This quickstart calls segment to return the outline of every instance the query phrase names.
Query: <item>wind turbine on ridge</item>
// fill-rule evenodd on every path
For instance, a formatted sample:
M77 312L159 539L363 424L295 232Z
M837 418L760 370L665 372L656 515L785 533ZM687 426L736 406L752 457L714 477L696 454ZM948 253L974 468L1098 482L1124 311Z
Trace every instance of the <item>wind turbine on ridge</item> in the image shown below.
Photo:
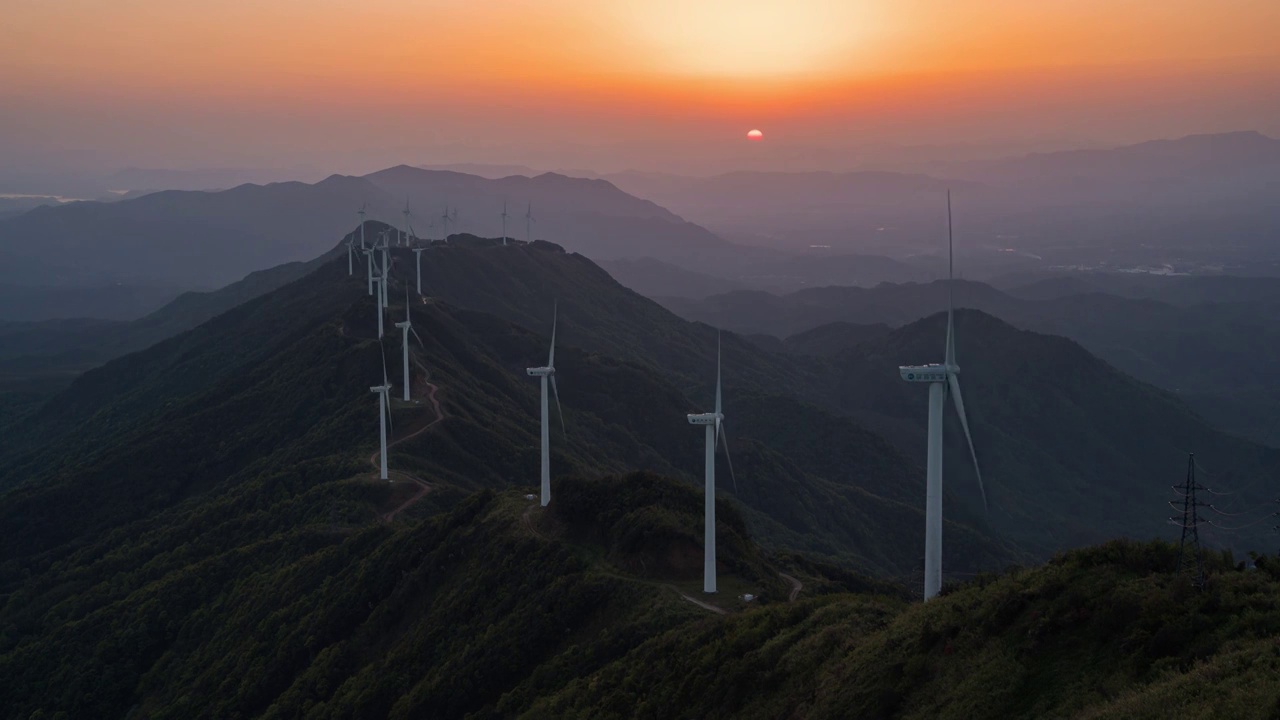
M354 237L349 237L346 243L348 252L348 268L349 276L353 276L354 271L353 268L354 242Z
M400 245L405 246L409 245L410 231L410 216L409 201L407 196L405 209L402 211L404 218L404 232L403 239Z
M382 288L384 284L384 279L382 276L374 277L374 282L378 285L378 289L375 299L377 315L378 338L381 340L384 335L384 321L383 319L384 311L382 303Z
M502 219L502 243L504 247L507 243L507 221L508 217L507 208L507 203L504 199L503 209L502 213L499 214Z
M526 242L531 244L531 226L534 220L531 208L531 202L529 202L525 218L526 220Z
M985 510L987 502L972 438L967 421L958 379L959 368L955 361L953 315L954 260L952 232L950 190L947 196L949 270L948 287L947 329L944 362L917 366L902 366L898 369L903 380L929 384L926 514L924 600L928 601L939 593L941 585L943 448L943 416L946 393L950 392L968 444Z
M541 430L541 506L545 507L549 504L551 497L549 457L549 424L548 379L555 397L558 412L564 433L564 420L555 379L554 359L556 328L558 320L558 302L553 312L553 328L547 365L542 367L527 368L527 375L540 378L541 392L540 404Z
M365 250L367 248L365 240L365 220L367 203L362 203L361 209L357 213L360 219L360 233L361 250Z
M711 413L687 414L688 422L693 425L700 425L705 427L704 543L704 593L717 593L715 527L715 453L722 437L724 416L722 411L721 384L721 355L720 336L718 331L717 336L717 370L715 404L715 411ZM726 440L725 445L726 458L729 462L731 477L733 477L732 463ZM734 482L736 487L736 476Z
M389 236L391 229L389 228L382 233L382 271L381 294L381 307L386 308L389 304L388 295L389 255L389 245L390 241Z
M391 386L387 378L385 360L385 351L382 352L383 383L378 386L371 386L369 391L378 393L379 397L380 454L380 479L388 481L387 435L388 425L391 423L389 397Z
M403 365L403 401L410 402L410 377L409 354L409 335L412 331L414 337L418 340L419 344L423 345L421 338L412 327L410 314L409 291L406 285L406 317L405 321L396 323L395 326L402 329Z
M450 220L448 204L446 201L444 208L444 212L441 216L442 237L447 243L448 237L448 225Z

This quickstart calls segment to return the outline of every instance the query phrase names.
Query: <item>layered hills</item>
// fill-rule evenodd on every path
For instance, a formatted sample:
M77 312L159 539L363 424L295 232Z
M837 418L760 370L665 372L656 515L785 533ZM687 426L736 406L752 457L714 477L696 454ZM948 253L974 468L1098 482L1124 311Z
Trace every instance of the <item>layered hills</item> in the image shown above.
M964 389L992 508L984 513L954 425L948 425L945 569L949 580L982 579L922 608L886 578L916 584L923 502L923 392L896 379L896 363L928 361L941 345L941 316L874 332L834 352L780 352L681 318L621 286L590 261L549 242L515 243L460 235L421 254L424 297L417 297L415 255L394 249L389 321L409 315L422 341L410 344L411 402L400 401L400 334L377 339L375 302L341 256L175 336L86 372L7 431L0 452L0 690L8 717L63 713L73 717L617 716L788 714L824 716L852 706L871 716L936 714L940 702L973 715L988 683L1021 657L1020 692L996 697L992 717L1110 709L1119 696L1198 692L1202 678L1181 675L1196 658L1233 668L1239 650L1265 672L1261 642L1275 613L1271 575L1209 558L1216 603L1197 604L1186 637L1152 639L1190 594L1167 545L1127 545L1066 555L1046 568L989 575L1104 536L1160 534L1183 443L1196 444L1206 465L1235 456L1240 480L1271 476L1272 452L1216 434L1168 396L1118 372L1068 340L1021 331L979 312L958 315ZM717 466L721 594L708 600L699 594L702 436L684 418L712 401L717 346L723 360L728 444L734 463ZM553 502L545 511L527 497L536 480L538 394L523 368L545 362L552 312L558 305L557 366L565 430L552 423ZM393 382L391 482L376 481L377 382ZM1068 663L1064 659L1137 646L1141 658L1109 664ZM1261 548L1256 534L1203 534L1208 545ZM1224 702L1265 702L1269 685L1234 690ZM1082 606L1099 618L1095 634L1071 631ZM1260 494L1240 484L1236 492L1241 511ZM670 662L691 643L706 650ZM1064 688L1094 688L1073 700ZM1236 622L1247 607L1258 622ZM979 671L966 685L959 668Z

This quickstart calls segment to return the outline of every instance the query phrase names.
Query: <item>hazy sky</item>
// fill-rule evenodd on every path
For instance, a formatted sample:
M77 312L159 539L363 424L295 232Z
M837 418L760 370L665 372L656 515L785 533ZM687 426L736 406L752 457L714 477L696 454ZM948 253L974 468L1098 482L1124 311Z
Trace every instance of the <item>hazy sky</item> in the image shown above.
M900 145L978 146L985 152L1108 144L1202 132L1254 129L1280 136L1280 2L1273 0L347 0L5 0L0 27L0 164L23 170L309 164L327 170L362 171L396 162L512 162L548 167L638 168L707 171L737 166L849 166L879 162ZM765 132L765 142L748 146L744 133L755 126Z

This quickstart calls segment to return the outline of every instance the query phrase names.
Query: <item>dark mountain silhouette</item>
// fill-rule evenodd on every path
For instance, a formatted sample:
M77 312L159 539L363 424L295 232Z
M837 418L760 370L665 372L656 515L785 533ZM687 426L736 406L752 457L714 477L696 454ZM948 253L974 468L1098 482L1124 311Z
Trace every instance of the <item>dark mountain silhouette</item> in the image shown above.
M1148 297L1120 297L1100 292L1064 294L1103 283L1091 278L1086 285L1071 279L1053 279L1005 293L980 282L955 281L955 305L979 309L1022 328L1069 337L1120 370L1183 396L1222 428L1268 444L1280 442L1280 425L1268 418L1280 399L1266 373L1241 371L1280 351L1280 324L1273 319L1280 304L1280 283L1270 279L1168 278L1160 283L1142 282L1122 286L1123 291ZM926 284L886 284L870 289L833 287L805 290L781 296L760 292L738 292L701 299L663 299L665 305L682 316L746 334L767 333L783 338L839 321L866 324L903 325L947 307L948 290L945 281Z
M436 236L443 229L436 219L446 202L460 214L448 232L471 232L495 237L501 234L500 214L504 200L510 205L509 235L523 238L525 225L521 217L532 201L535 235L559 237L566 247L602 258L639 257L696 257L721 253L728 247L721 239L648 201L631 197L604 181L545 174L535 178L513 177L495 181L468 175L400 166L363 177L333 176L313 185L297 182L241 186L218 192L164 191L111 203L83 202L40 208L0 222L0 284L31 286L161 285L197 289L222 286L252 271L310 259L332 246L332 239L357 224L356 210L367 203L371 219L384 219L400 227L406 195L416 213L412 224L418 237ZM50 317L34 308L19 320Z

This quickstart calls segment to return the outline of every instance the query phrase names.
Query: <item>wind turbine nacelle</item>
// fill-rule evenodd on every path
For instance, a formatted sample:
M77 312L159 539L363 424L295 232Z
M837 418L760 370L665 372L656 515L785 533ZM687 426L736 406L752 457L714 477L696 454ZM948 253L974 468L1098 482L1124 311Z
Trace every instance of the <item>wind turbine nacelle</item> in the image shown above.
M391 389L391 385L387 384L387 385L374 386L370 387L370 392L379 392L383 393L387 392Z
M909 382L946 382L949 374L954 374L958 372L958 368L953 366L949 367L943 364L935 364L919 366L900 366L899 371L902 379Z
M689 423L693 425L714 425L717 421L723 419L722 415L715 413L703 413L699 414L688 414L687 417Z
M395 327L408 330L412 324L408 321L399 322L395 323Z
M543 377L553 375L555 371L553 367L537 367L535 368L527 368L526 371L529 376L538 377Z

